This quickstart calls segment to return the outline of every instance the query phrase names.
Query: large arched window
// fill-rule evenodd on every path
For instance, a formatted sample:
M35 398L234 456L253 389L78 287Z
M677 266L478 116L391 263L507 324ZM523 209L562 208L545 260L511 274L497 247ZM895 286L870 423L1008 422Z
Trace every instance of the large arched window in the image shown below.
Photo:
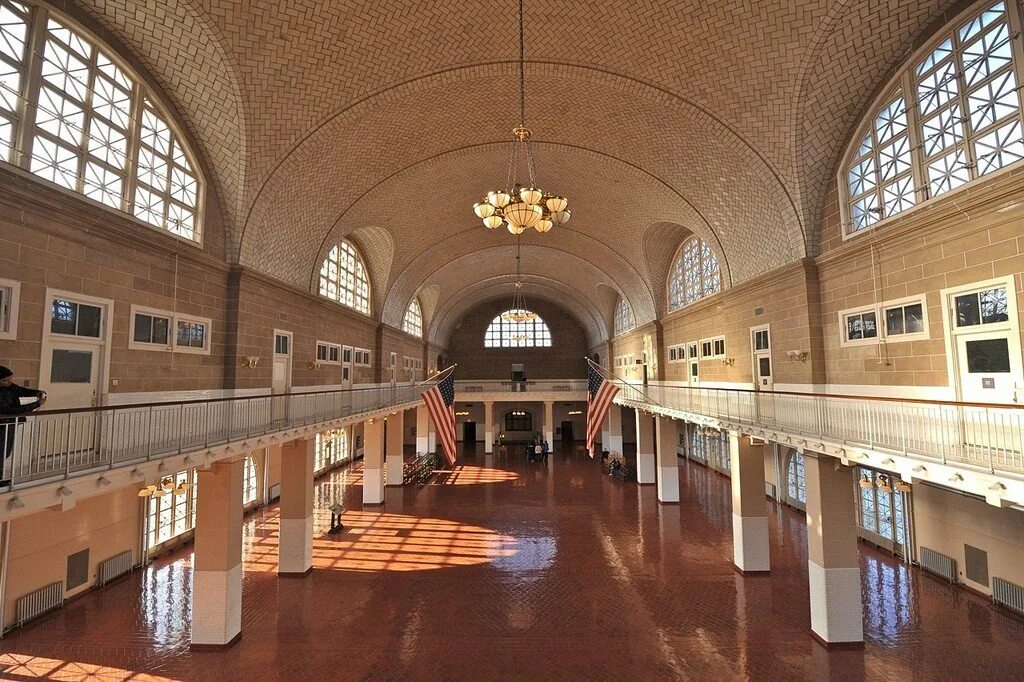
M718 261L709 245L697 237L691 237L680 248L673 263L670 273L668 285L668 311L675 310L721 290L721 275Z
M368 315L370 311L369 306L369 283L362 260L354 246L345 239L330 250L321 267L319 293L324 296Z
M423 323L421 306L415 297L410 303L403 320L403 330L407 333L417 337L422 337L422 327Z
M1021 46L1019 15L1015 4L986 1L945 27L936 40L908 62L856 135L839 178L844 203L844 233L850 234L869 228L880 221L1014 163L1024 158L1024 135L1014 54Z
M615 310L614 319L614 334L617 335L624 333L635 326L635 320L633 312L628 300L624 297L620 296Z
M192 241L201 242L200 212L204 187L195 170L194 159L142 80L96 39L50 8L10 0L0 0L0 160L20 167L48 181Z
M536 314L530 319L522 321L515 319L517 313L527 313L531 311L515 310L507 310L493 319L485 333L484 348L552 347L552 337L548 326L544 320Z

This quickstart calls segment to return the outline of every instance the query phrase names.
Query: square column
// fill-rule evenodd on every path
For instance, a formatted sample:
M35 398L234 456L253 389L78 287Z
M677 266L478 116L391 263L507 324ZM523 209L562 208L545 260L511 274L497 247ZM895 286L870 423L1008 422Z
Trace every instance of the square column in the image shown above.
M554 442L553 405L553 401L544 401L544 440L548 442L549 446Z
M420 404L416 409L416 452L421 454L428 452L429 416L429 412L424 404Z
M493 454L494 433L493 412L494 402L484 402L484 425L485 447L485 454Z
M659 416L655 418L656 434L657 466L657 486L659 503L676 503L680 502L678 459L676 449L677 445L678 431L675 421L668 417Z
M363 491L363 505L383 504L384 500L384 454L385 420L380 418L364 421Z
M432 419L429 419L429 414L428 412L427 446L427 452L432 453L437 453L436 432L436 428Z
M635 414L637 445L637 483L642 484L655 484L656 480L655 421L653 416L636 409ZM618 407L613 405L610 410L617 411ZM621 430L620 432L620 444L621 442Z
M386 422L386 484L390 486L402 486L404 475L404 432L404 414L401 412L388 416Z
M622 420L622 407L613 403L609 408L605 422L608 433L608 439L602 441L602 448L614 452L622 453L623 449Z
M312 570L313 526L313 481L315 438L297 439L281 445L281 478L279 540L279 576L305 576Z
M768 519L765 501L765 483L763 445L751 445L749 438L736 432L729 432L729 446L730 450L733 518L734 565L741 573L769 573L770 567Z
M242 554L242 499L244 460L240 458L234 461L218 461L208 469L198 469L198 487L202 492L198 502L194 545L191 642L193 648L219 648L231 645L241 637Z
M812 635L826 646L863 647L863 618L861 596L861 578L858 558L857 523L853 469L841 465L838 460L822 455L804 452L810 605Z

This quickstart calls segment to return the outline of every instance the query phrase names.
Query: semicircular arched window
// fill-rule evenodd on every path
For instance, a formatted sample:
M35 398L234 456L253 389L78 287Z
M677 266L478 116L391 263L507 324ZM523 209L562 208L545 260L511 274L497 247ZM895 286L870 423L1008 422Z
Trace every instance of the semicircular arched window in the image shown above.
M691 237L679 248L671 269L668 284L668 310L673 311L717 292L721 291L721 274L718 260L710 246L698 237Z
M321 267L319 281L319 294L367 315L370 315L369 298L369 282L362 259L354 246L346 240L342 240L330 250Z
M534 313L531 319L520 320L524 316L517 314L524 313L531 314L531 311L510 309L503 312L494 318L485 331L484 348L491 348L552 347L552 337L547 323L538 315Z
M614 334L617 335L624 333L635 326L635 318L631 307L626 297L620 296L615 310L614 319Z
M944 27L932 42L916 53L891 82L879 102L862 123L849 148L840 175L843 231L847 236L869 228L886 219L1024 159L1024 142L1015 55L1022 47L1020 19L1015 4L981 2Z
M99 40L50 7L22 1L0 0L0 161L16 165L53 184L125 213L184 239L201 243L201 211L204 188L192 154L143 80Z
M403 331L417 337L422 337L423 325L422 311L418 299L414 298L410 303L403 319Z

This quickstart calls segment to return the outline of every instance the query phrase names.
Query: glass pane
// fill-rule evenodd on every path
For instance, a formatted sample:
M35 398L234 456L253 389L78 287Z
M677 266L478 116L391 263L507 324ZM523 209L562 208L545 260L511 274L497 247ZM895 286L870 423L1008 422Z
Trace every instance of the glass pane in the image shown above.
M90 383L93 353L92 351L79 351L60 349L54 349L52 353L52 359L50 379L51 383Z
M139 314L135 316L135 329L133 339L134 341L148 343L152 341L152 335L153 317L146 315Z
M184 346L189 346L190 338L190 333L189 324L186 322L177 322L177 344Z
M76 330L77 312L77 304L65 300L55 299L52 304L50 332L57 334L63 334L74 335Z
M904 324L904 309L901 307L885 310L886 320L886 333L889 335L897 335L905 333Z
M78 304L78 324L77 335L82 336L96 338L100 337L101 323L101 310L99 307L83 304Z
M968 373L1010 373L1010 366L1008 340L1004 338L965 342L968 368Z
M759 372L759 376L764 377L770 377L771 375L770 358L759 358L758 362Z
M957 319L957 326L971 326L981 324L981 317L979 299L978 294L973 293L956 297L955 304Z
M981 313L981 322L985 324L1000 322L1004 322L1008 320L1007 293L1003 287L984 291L979 294Z
M154 316L152 326L152 343L167 344L169 337L169 319Z
M905 330L907 334L916 333L920 333L924 331L923 311L921 303L903 307L903 311L905 322Z

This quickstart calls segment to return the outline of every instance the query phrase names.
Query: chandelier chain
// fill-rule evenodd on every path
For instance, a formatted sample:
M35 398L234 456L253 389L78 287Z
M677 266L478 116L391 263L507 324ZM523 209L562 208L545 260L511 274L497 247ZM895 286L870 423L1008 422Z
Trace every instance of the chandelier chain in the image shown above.
M520 100L520 124L525 127L526 123L525 102L525 74L524 70L525 54L524 21L524 0L519 0L519 78Z

